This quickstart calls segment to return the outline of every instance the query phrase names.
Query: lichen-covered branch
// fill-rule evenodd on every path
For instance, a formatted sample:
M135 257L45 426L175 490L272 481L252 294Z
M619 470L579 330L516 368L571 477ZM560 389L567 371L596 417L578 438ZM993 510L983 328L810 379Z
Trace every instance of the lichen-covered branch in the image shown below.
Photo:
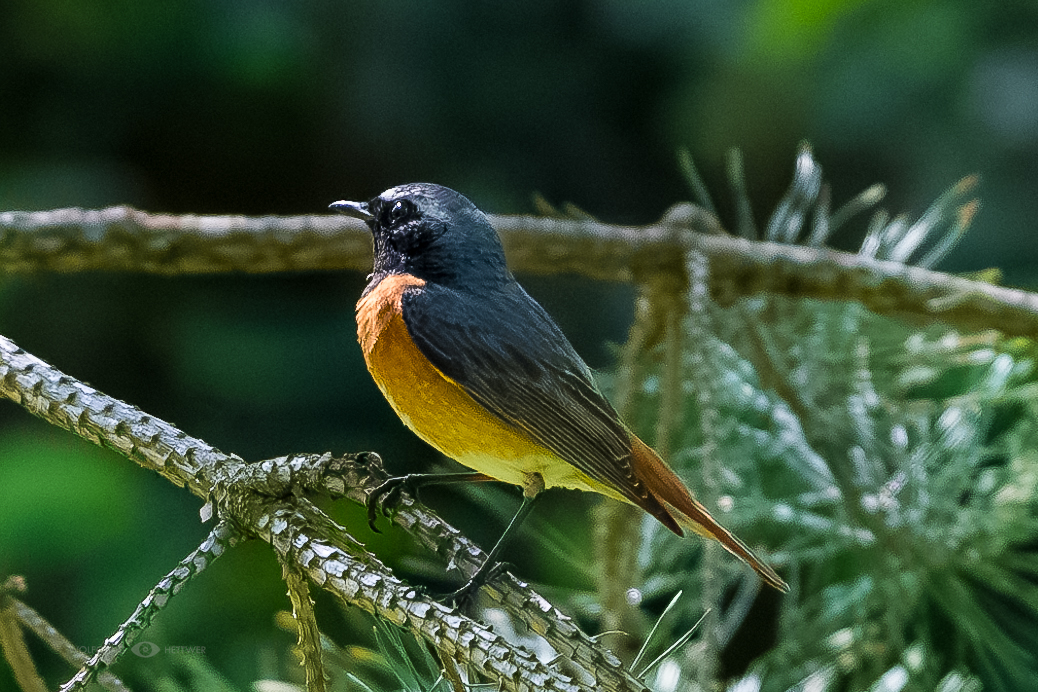
M504 689L525 692L541 690L590 690L598 688L573 679L560 671L541 662L529 650L514 646L485 626L466 617L399 580L371 555L361 557L341 548L336 537L345 531L309 502L272 499L250 504L244 518L249 525L258 527L260 537L271 544L282 560L297 565L315 582L351 606L359 607L424 639L459 663L471 667Z
M959 329L996 328L1008 335L1038 336L1038 295L885 260L824 248L749 240L722 233L714 216L694 205L677 204L655 225L617 226L592 220L522 216L491 216L492 222L501 233L512 269L517 272L544 274L573 273L595 279L629 282L649 273L683 276L683 233L692 232L710 265L709 289L714 300L723 306L738 298L763 293L801 297L858 301L875 313L941 320ZM267 217L172 215L147 214L124 206L95 211L71 209L42 212L0 212L0 272L79 271L137 271L171 275L228 272L258 273L293 270L348 269L363 271L370 269L370 239L364 226L356 220L334 216Z
M531 652L514 646L468 618L420 594L398 580L345 531L300 495L307 488L325 488L363 502L378 480L370 475L370 464L334 459L329 455L301 455L252 464L222 452L163 421L76 381L0 336L0 395L19 403L39 417L102 446L109 447L204 498L226 520L232 521L240 530L270 542L281 557L346 602L387 619L424 638L446 654L490 676L506 690L645 690L645 685L631 676L613 655L592 642L572 622L514 577L500 578L485 589L490 597L544 636L561 653L588 672L590 682L579 681L537 661ZM485 556L453 528L406 501L394 520L468 572L472 572Z
M624 668L619 658L585 634L572 620L523 582L506 571L483 588L484 596L543 638L562 656L588 672L601 690L645 690L644 684ZM219 484L246 487L267 495L284 494L288 489L320 491L336 498L344 497L364 505L370 492L387 477L376 454L365 454L340 458L325 454L292 455L245 465ZM391 520L408 532L418 543L461 571L468 578L486 560L486 553L456 529L405 492L401 494Z
M144 467L159 473L179 486L185 486L200 497L206 497L221 466L228 463L244 464L240 457L226 454L198 439L190 436L162 420L144 413L140 409L108 396L63 373L20 348L6 337L0 336L0 395L22 405L31 413L100 446L114 449Z
M224 553L225 549L236 543L240 536L228 522L221 520L198 548L194 550L184 559L153 588L130 616L104 643L70 680L61 687L61 692L72 692L83 689L96 677L100 670L110 665L130 649L137 636L146 629L171 598L179 594L186 584L206 569L211 562Z
M7 273L44 271L73 272L97 270L146 272L168 275L232 272L264 273L290 270L351 269L366 270L370 254L370 241L363 223L339 216L256 217L149 214L124 205L97 210L69 209L34 212L0 212L0 271Z

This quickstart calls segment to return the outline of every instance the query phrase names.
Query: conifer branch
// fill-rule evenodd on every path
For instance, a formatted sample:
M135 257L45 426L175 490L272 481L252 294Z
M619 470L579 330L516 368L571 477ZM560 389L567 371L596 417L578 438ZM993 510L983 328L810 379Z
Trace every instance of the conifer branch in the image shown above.
M594 675L603 689L642 689L642 683L632 678L615 655L588 636L567 616L511 573L506 572L482 588L485 597L542 637L562 656ZM365 506L369 493L388 477L377 454L371 453L336 459L330 455L294 455L245 465L232 482L268 495L279 495L278 487L325 492L333 498L347 498ZM438 555L445 563L455 566L467 577L474 573L486 560L486 552L407 493L402 492L390 519L406 531L423 547Z
M694 384L694 396L696 404L696 419L691 423L698 428L702 440L699 452L700 460L698 477L699 487L706 496L715 501L719 495L720 459L719 408L716 404L713 379L716 375L714 364L710 362L706 336L713 333L707 287L710 266L703 254L698 251L692 237L685 258L689 280L686 298L688 330L688 363L677 371L683 385L686 377ZM711 540L703 543L700 598L705 624L702 636L695 647L696 673L700 685L707 689L718 676L721 643L718 639L723 592L722 586L720 545Z

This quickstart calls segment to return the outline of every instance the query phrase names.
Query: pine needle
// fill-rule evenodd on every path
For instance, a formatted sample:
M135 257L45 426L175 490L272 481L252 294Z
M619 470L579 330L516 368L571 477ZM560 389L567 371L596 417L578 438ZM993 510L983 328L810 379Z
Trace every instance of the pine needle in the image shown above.
M833 231L838 230L850 219L859 214L870 209L880 202L886 196L886 187L881 184L874 184L851 199L833 212L830 218L830 226Z
M707 610L693 626L684 634L641 671L636 676L643 679L649 672L676 650L688 642L699 626L711 611Z
M636 668L645 654L648 646L653 638L663 620L674 607L684 592L679 590L671 600L657 619L642 645L630 667L632 669Z
M683 175L691 190L694 202L716 216L717 212L711 198L707 187L695 166L691 155L687 148L682 147L677 151L679 165Z
M787 192L778 204L766 228L765 239L772 242L793 243L804 227L806 214L817 199L821 186L822 170L813 157L810 145L803 143L797 158L793 182Z
M753 216L752 208L747 189L741 151L736 148L731 148L728 153L726 168L736 207L736 228L739 236L755 241L759 236Z

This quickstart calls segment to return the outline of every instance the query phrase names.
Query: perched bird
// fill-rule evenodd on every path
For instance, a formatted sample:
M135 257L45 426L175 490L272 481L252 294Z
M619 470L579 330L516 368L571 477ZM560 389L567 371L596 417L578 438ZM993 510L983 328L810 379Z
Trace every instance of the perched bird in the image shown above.
M373 493L367 510L374 528L375 506L404 485L414 487L430 483L495 480L522 486L525 501L482 567L456 595L466 595L489 575L504 544L532 507L532 500L545 488L558 487L591 491L642 508L680 537L684 528L716 541L752 567L769 585L786 592L787 584L745 544L717 522L657 453L630 431L596 385L591 372L548 313L517 283L508 269L499 236L486 217L469 199L452 190L435 184L417 183L393 187L368 202L337 201L329 208L365 221L373 233L374 269L357 305L358 338L371 375L402 421L430 445L476 472L455 474L415 474L390 479Z

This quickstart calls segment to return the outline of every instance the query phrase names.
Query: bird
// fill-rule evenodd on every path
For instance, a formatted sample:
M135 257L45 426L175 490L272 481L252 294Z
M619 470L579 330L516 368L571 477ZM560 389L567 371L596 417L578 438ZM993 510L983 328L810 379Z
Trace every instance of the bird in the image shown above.
M747 564L769 585L785 593L788 584L741 540L715 520L668 464L626 425L595 382L593 374L550 315L520 285L509 270L500 238L486 215L461 193L433 183L413 183L393 187L366 202L336 201L329 209L363 220L373 234L374 268L356 306L358 338L370 375L401 420L426 443L473 471L461 473L411 474L390 478L369 495L368 518L373 529L379 503L385 513L389 498L406 486L413 490L426 484L499 480L523 488L522 504L482 565L453 596L462 600L496 574L498 556L543 490L555 487L591 491L642 509L680 537L687 530L716 541Z

